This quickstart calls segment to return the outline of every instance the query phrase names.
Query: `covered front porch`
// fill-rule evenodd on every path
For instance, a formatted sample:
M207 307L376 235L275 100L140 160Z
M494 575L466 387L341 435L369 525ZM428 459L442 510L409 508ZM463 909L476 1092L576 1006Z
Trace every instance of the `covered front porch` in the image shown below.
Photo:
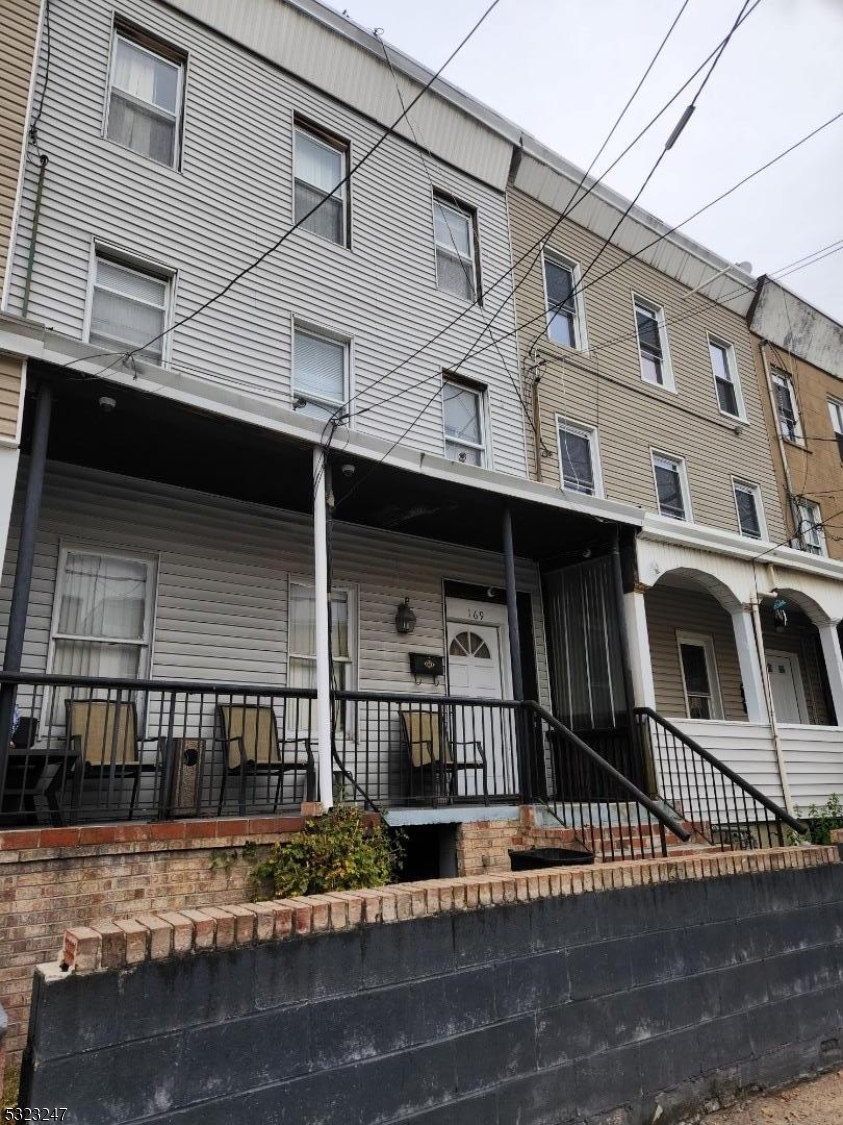
M640 546L642 587L628 599L630 616L638 619L639 638L646 638L648 658L639 685L640 701L668 718L681 730L765 792L800 815L843 791L843 667L840 620L843 609L838 579L832 580L777 561L724 562L691 548L659 547L645 540Z
M568 715L579 714L582 729L629 722L622 668L593 660L609 633L591 638L593 676L584 675L587 631L620 594L613 584L617 525L560 503L506 496L466 469L461 481L376 463L335 446L326 472L315 471L312 446L90 379L50 382L46 371L32 371L19 476L0 593L2 626L19 648L18 667L7 657L0 693L0 719L10 730L2 810L6 825L251 815L341 800L379 809L452 809L518 804L532 793L551 798L559 791L559 760L546 733L520 707L523 698L551 704L551 673L543 605L553 575L593 559L603 570L590 592L593 609L571 618L566 637L570 657L581 651ZM320 553L330 579L330 710L320 711ZM41 388L49 385L53 407L44 420ZM327 502L322 515L314 500L322 486Z

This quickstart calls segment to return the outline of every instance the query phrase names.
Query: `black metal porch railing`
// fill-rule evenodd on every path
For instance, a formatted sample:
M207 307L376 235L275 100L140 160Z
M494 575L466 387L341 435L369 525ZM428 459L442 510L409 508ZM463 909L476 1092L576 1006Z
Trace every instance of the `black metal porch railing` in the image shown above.
M625 860L665 856L669 842L688 841L690 834L671 810L645 793L623 772L610 763L585 741L538 704L530 701L525 703L533 745L544 748L538 780L547 779L544 801L560 822L571 829L579 841L592 853L608 860Z
M265 813L295 807L316 795L315 691L252 686L1 673L0 696L14 693L15 715L4 776L0 778L0 825L42 823L63 824Z
M651 788L681 818L692 825L697 837L724 849L747 849L766 846L783 846L787 840L785 828L804 836L808 828L678 728L651 709L635 708L635 714L642 757L651 763Z

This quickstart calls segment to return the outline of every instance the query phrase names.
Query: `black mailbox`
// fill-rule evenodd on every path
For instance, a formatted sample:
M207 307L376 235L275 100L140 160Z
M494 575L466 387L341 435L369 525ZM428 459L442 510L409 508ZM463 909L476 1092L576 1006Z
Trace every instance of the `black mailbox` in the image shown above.
M444 675L444 661L441 655L411 652L409 655L411 671L416 678L429 677L436 679Z

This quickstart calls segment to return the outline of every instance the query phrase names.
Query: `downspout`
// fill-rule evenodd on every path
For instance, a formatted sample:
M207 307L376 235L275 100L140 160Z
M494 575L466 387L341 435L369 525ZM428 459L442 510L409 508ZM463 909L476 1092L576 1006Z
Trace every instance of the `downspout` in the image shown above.
M794 505L794 493L792 479L781 429L778 423L778 415L772 379L766 352L769 341L763 340L760 345L760 350L768 395L771 407L774 427L785 480L787 506L790 516L794 537L799 534L799 522Z
M319 799L327 812L333 805L331 674L328 596L329 575L328 570L326 459L321 446L313 449L313 474L314 484L313 515L314 550L315 647L316 651L316 705Z
M751 599L750 605L754 628L755 640L758 653L773 744L786 810L792 815L796 815L791 794L775 711L766 660L758 597Z
M46 171L49 160L48 156L42 153L39 158L40 162L37 184L29 248L28 253L21 312L21 317L26 318L28 311L37 244Z

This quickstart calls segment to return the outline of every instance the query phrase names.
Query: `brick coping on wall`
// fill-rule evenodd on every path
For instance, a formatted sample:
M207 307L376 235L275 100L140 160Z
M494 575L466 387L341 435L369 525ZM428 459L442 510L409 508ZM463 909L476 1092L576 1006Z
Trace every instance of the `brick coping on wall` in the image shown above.
M148 960L160 960L207 950L220 949L355 928L364 925L397 922L444 913L573 894L591 893L669 882L818 867L842 862L837 846L804 846L623 862L396 884L377 889L350 891L288 899L142 914L129 918L66 929L60 961L38 967L49 978L70 971L85 973L131 967Z

